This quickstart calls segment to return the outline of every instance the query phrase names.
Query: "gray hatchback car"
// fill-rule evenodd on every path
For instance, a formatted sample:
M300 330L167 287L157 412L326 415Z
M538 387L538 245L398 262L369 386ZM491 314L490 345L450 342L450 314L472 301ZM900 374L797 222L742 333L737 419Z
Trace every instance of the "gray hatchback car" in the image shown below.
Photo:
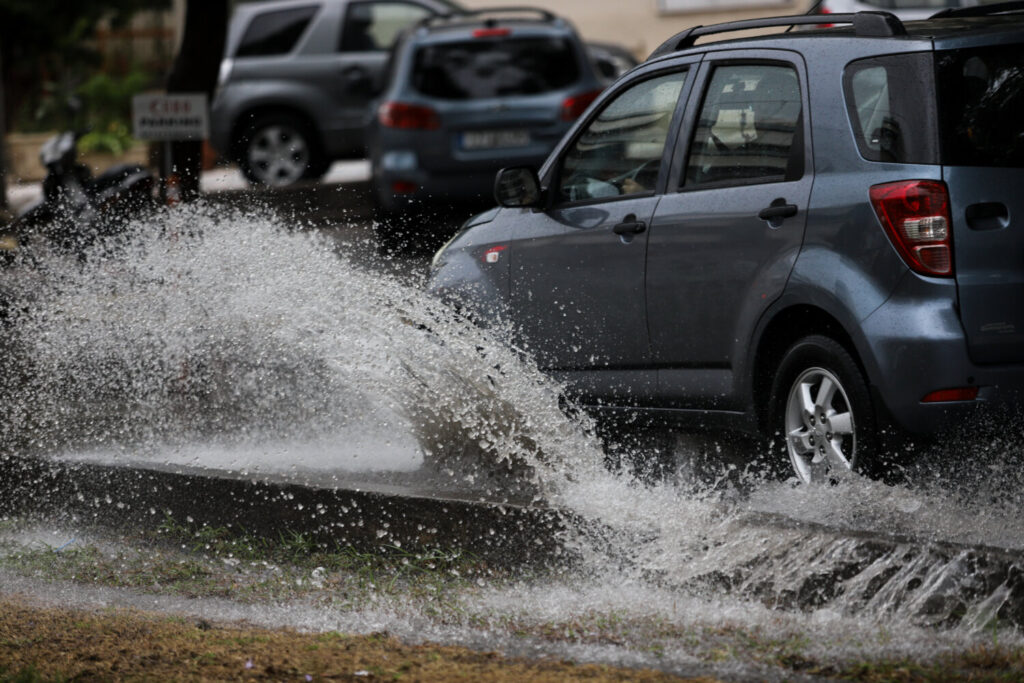
M700 27L676 35L600 97L554 151L540 171L512 167L499 173L495 190L500 207L476 217L435 257L430 288L482 322L500 317L511 322L522 346L594 411L631 411L701 426L738 428L776 438L775 458L803 481L830 479L840 469L877 470L894 449L893 433L933 435L973 417L985 405L1018 403L1024 378L1024 2L942 12L930 20L904 23L884 11L829 16L834 28L706 42L738 30L810 25L820 17L783 17Z
M543 10L523 8L494 8L426 19L397 42L388 85L381 99L370 142L374 189L379 207L391 212L428 204L491 201L494 173L511 164L539 167L576 119L604 89L591 55L569 23Z

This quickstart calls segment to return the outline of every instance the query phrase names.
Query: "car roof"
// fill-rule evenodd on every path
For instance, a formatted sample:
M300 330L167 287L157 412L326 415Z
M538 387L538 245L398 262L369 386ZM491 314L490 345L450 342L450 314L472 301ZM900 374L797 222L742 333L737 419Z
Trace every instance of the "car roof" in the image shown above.
M410 35L419 41L432 42L435 37L438 41L459 40L476 37L480 29L514 29L517 34L548 35L575 34L575 30L567 20L541 8L517 6L497 7L478 10L467 10L454 13L437 15L423 19L412 30Z
M782 42L792 48L794 41L819 40L824 37L833 38L911 40L934 42L936 49L944 49L964 44L980 42L1009 33L1024 35L1024 14L961 15L954 11L924 20L903 22L889 12L871 12L842 15L800 15L728 22L706 26L696 26L674 35L655 50L646 61L651 62L671 55L699 53L710 47L765 47L767 43ZM775 28L781 32L737 38L727 38L733 31L765 29ZM840 26L821 27L826 23L845 22ZM782 32L789 27L802 27L799 31ZM707 42L694 45L699 38L710 38ZM1024 2L1015 2L1010 4L1024 8Z

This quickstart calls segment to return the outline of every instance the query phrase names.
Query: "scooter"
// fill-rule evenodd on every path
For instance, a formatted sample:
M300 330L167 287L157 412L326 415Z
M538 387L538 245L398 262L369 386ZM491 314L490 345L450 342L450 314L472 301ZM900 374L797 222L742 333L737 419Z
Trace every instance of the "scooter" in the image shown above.
M80 254L96 241L122 232L129 219L146 209L156 205L154 174L141 165L124 164L113 167L94 177L86 166L77 162L77 132L65 131L50 138L41 146L40 159L47 172L42 184L42 198L27 208L6 228L22 246L39 235L59 249Z

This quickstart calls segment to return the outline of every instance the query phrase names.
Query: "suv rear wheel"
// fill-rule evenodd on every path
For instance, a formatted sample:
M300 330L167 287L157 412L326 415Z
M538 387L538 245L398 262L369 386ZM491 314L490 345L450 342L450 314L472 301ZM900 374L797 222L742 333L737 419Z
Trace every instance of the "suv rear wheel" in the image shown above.
M875 434L874 413L867 384L855 360L843 346L829 337L814 335L802 339L789 348L782 360L772 388L770 403L772 431L778 433L788 455L793 472L804 483L833 481L849 470L869 474L869 458L874 446Z
M324 171L324 161L314 133L305 121L294 115L279 113L256 117L236 142L241 168L247 179L256 184L282 187L291 185L303 179L320 177Z

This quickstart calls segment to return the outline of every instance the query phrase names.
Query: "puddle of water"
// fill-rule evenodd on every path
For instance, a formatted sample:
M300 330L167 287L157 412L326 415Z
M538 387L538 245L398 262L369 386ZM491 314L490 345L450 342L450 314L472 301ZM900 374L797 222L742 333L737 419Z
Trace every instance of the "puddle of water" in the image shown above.
M939 632L919 603L938 591L883 595L875 602L838 599L786 607L777 598L789 587L806 587L814 577L836 586L850 555L834 537L742 526L751 514L775 513L832 527L942 541L1024 548L1018 484L1008 492L996 476L1018 482L1012 445L990 447L985 468L960 495L954 481L919 471L900 487L852 478L833 487L794 487L714 463L695 479L694 454L679 446L679 473L651 486L610 470L589 421L561 410L559 387L505 344L500 330L485 331L466 324L399 278L351 258L311 231L257 209L246 213L200 206L177 209L138 226L112 256L91 253L85 260L45 257L20 286L25 301L11 328L15 335L0 398L11 410L0 437L11 448L76 460L224 469L254 475L343 476L381 472L403 477L427 469L469 486L502 488L509 480L479 476L483 470L511 467L519 479L531 480L537 499L572 511L586 522L563 540L585 560L579 576L514 587L482 589L471 598L464 625L424 628L423 617L392 604L376 616L328 614L297 604L265 619L311 627L369 619L378 628L427 636L435 631L449 640L480 638L479 623L495 616L489 642L515 642L500 624L510 616L534 621L602 611L711 626L727 621L766 631L811 633L824 654L881 652L879 633L902 634L888 649L923 654L977 637L999 605L994 592L975 592L961 607L975 615ZM922 553L919 561L882 553L863 567L865 583L889 565L937 586L963 563ZM590 659L630 660L637 651L605 644L585 646ZM684 666L687 648L679 644L673 660ZM705 580L713 573L729 577L730 586ZM736 590L759 583L763 592Z

